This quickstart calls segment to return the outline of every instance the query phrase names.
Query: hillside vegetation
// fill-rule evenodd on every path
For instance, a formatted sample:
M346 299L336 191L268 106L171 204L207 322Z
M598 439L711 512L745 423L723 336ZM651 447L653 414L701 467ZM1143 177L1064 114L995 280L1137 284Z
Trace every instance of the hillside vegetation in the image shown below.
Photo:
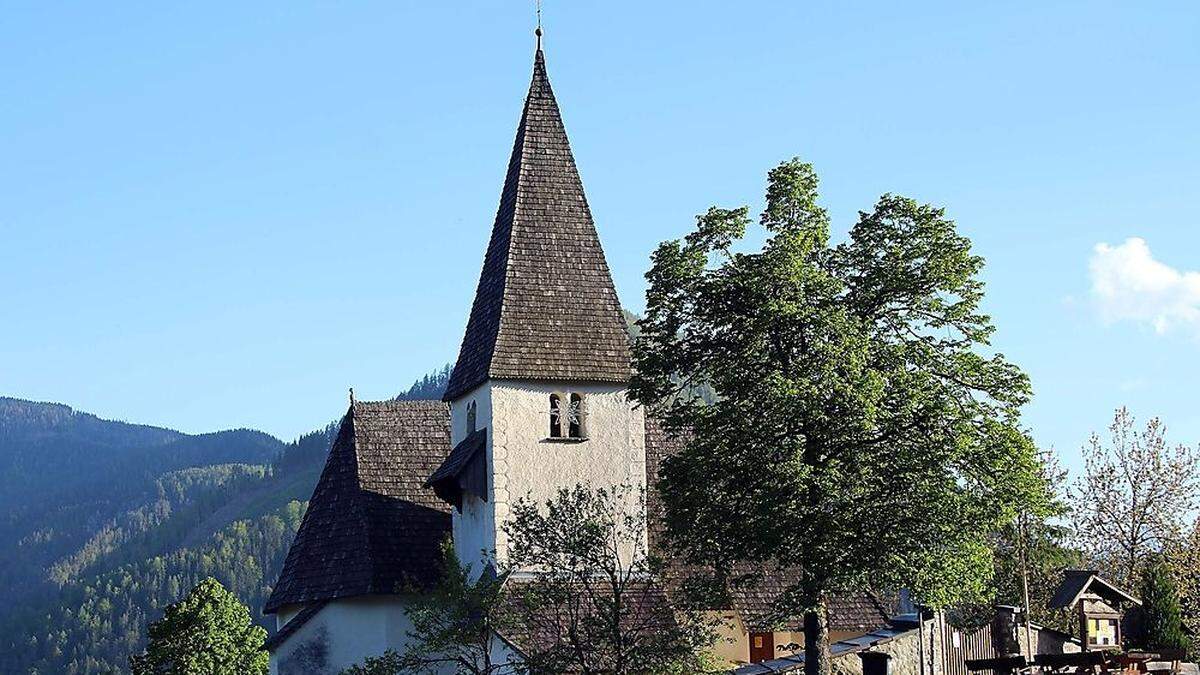
M160 428L108 421L58 405L0 398L0 673L76 674L128 672L127 657L144 647L146 625L203 578L213 575L250 607L256 621L273 631L274 621L260 614L323 466L336 422L286 444L258 431L239 430L194 436ZM439 398L449 373L446 368L424 377L398 398Z

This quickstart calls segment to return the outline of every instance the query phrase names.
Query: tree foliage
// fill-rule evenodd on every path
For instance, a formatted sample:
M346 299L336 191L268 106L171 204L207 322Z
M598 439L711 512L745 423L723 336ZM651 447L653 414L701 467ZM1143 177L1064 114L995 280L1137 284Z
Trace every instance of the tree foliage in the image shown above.
M1184 629L1189 638L1189 653L1194 661L1200 654L1200 518L1192 524L1188 536L1167 552L1166 560L1177 591L1181 608L1181 618Z
M1117 583L1134 589L1139 585L1145 565L1159 554L1166 553L1184 537L1186 520L1200 504L1200 456L1195 449L1180 445L1171 447L1166 443L1165 426L1155 417L1139 431L1134 417L1125 407L1115 412L1107 444L1095 433L1083 449L1085 470L1072 489L1075 523L1080 545L1095 564Z
M1146 567L1141 586L1141 595L1142 605L1138 613L1140 627L1139 636L1140 646L1150 649L1185 649L1189 647L1189 640L1184 630L1181 608L1176 584L1166 563L1162 561L1158 561Z
M515 675L526 672L523 665L498 657L505 653L503 643L498 634L509 633L513 620L503 612L502 594L508 574L496 572L494 567L476 571L460 562L451 543L448 539L443 545L443 572L440 582L432 588L412 593L406 612L414 627L408 632L409 646L404 652L391 651L343 671L342 675L396 675L409 672L415 675L444 673L449 669L465 675Z
M174 431L101 420L62 406L0 399L0 465L23 492L0 491L12 503L0 525L0 638L0 672L71 674L125 673L129 655L144 650L148 622L189 588L211 575L249 606L257 623L273 627L275 619L259 613L276 579L322 467L337 425L331 424L285 445L259 432L241 430L189 437ZM439 396L443 369L421 378L402 397ZM273 458L270 465L240 463Z
M508 605L525 639L528 666L533 673L650 673L701 672L700 653L713 639L712 626L694 612L673 612L666 602L663 587L664 561L647 553L645 493L626 486L609 489L580 486L562 490L542 505L524 498L516 503L505 531L509 539L509 565L516 570L531 571L530 576L510 585Z
M267 633L263 628L252 623L248 608L211 576L193 588L184 599L167 607L163 618L149 626L149 642L144 653L130 658L130 665L134 675L265 675L268 671L268 655L263 646Z
M1026 375L987 345L995 327L981 311L983 262L941 209L885 194L870 212L861 213L844 244L831 246L829 218L817 202L817 177L810 165L792 159L769 172L765 208L759 220L768 238L760 250L740 251L750 222L747 208L710 208L683 240L665 242L652 254L646 313L636 345L633 395L675 429L689 429L693 436L682 453L664 461L661 486L669 530L683 555L726 576L741 561L790 571L797 581L776 603L780 619L804 613L809 673L829 672L824 600L834 590L878 584L906 585L931 606L984 596L993 568L992 535L1022 511L1034 508L1043 495L1035 450L1018 425L1019 410L1031 393ZM709 405L680 393L705 383L717 394Z
M983 602L959 605L953 613L956 623L974 628L992 621L995 615L995 604L1025 607L1025 586L1028 585L1028 611L1032 621L1070 634L1078 632L1078 617L1071 609L1049 610L1048 605L1062 579L1064 570L1080 568L1083 559L1081 552L1072 546L1073 532L1063 521L1069 514L1069 509L1059 489L1066 483L1067 471L1060 467L1053 452L1040 452L1043 496L1032 504L1033 508L1019 513L1015 519L998 530L993 543L993 575L987 597Z

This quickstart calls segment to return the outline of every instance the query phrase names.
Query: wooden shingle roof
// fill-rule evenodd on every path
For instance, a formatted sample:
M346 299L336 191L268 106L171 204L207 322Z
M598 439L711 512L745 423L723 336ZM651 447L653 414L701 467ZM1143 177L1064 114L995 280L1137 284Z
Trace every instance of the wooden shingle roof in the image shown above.
M423 483L450 452L449 414L445 404L434 401L390 401L354 403L343 419L308 508L287 557L279 579L264 609L269 614L284 606L360 595L396 593L402 586L428 584L436 578L440 562L439 543L450 534L451 520L447 506Z
M536 52L533 76L518 129L497 213L460 352L443 399L449 402L490 378L544 381L627 382L631 371L628 339L618 300L546 70L541 48Z

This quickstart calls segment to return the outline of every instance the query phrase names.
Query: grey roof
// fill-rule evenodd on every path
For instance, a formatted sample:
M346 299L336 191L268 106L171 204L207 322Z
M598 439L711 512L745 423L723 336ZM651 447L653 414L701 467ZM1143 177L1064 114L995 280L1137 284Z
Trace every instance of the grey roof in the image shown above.
M1097 570L1068 570L1064 572L1064 577L1047 606L1051 609L1067 608L1074 606L1084 594L1090 592L1108 600L1115 602L1125 601L1140 605L1141 601L1100 577Z
M449 417L445 404L433 401L354 402L344 418L304 517L264 611L271 614L286 605L360 595L395 593L402 585L431 583L436 577L440 562L439 544L450 533L451 521L447 506L423 483L450 452Z
M532 81L519 124L499 206L460 351L443 400L452 400L489 378L547 381L626 382L630 374L629 344L623 316L546 70L541 49L536 52Z

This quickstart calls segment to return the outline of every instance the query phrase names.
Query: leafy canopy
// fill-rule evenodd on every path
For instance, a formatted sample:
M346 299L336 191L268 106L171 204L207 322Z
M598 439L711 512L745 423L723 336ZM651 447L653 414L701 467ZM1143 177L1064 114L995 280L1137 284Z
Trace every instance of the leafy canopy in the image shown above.
M144 654L131 657L130 663L133 675L265 675L268 671L268 653L262 648L267 635L264 629L251 623L249 610L216 580L210 577L201 582L181 601L167 607L163 618L149 626L149 643Z
M672 540L691 560L726 574L743 561L794 571L795 585L776 602L781 619L815 608L827 593L846 587L906 585L924 602L938 606L983 595L993 570L991 535L1022 510L1038 508L1044 494L1034 446L1018 425L1019 410L1031 395L1028 378L1002 355L987 349L994 326L981 310L983 262L941 209L885 194L870 212L861 213L845 244L831 246L829 218L817 202L817 176L810 165L792 159L769 172L765 208L759 221L768 236L760 251L740 252L750 221L747 208L709 208L685 239L662 243L652 256L646 311L635 346L634 396L674 428L692 433L683 453L665 460L660 487ZM717 395L710 405L686 393L710 385Z

